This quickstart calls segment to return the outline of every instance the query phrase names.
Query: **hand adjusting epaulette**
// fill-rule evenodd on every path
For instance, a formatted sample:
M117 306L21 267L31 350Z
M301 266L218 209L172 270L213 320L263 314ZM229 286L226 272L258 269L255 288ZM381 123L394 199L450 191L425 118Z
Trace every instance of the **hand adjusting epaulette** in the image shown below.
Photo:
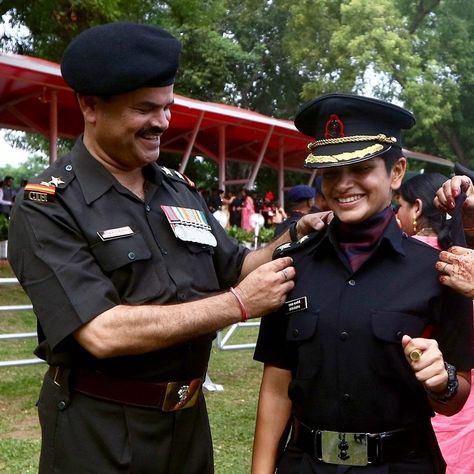
M184 183L189 187L193 189L196 189L195 183L191 180L185 175L175 170L162 166L158 166L158 167L165 177L174 181L181 182L179 183Z
M272 257L272 259L280 258L286 256L291 256L291 254L301 249L309 246L319 240L324 232L319 231L316 231L304 236L296 242L287 242L281 245L274 250Z

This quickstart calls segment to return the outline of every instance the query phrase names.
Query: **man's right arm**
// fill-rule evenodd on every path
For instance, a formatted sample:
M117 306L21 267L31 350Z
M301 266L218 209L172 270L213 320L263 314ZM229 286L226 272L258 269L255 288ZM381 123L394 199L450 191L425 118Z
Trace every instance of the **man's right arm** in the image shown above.
M97 316L74 332L75 339L89 352L98 358L102 358L145 353L178 344L190 339L218 330L242 320L242 310L236 296L229 291L217 295L190 302L170 305L141 305L137 306L117 305ZM291 258L285 257L264 264L249 274L234 290L239 296L246 311L251 318L263 316L275 310L283 304L287 294L294 286L293 280L295 273Z

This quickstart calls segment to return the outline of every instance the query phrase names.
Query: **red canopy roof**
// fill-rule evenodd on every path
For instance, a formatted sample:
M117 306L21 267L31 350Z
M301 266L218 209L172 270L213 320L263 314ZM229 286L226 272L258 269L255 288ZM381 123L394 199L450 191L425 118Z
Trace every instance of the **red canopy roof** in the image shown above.
M298 132L291 121L277 119L233 106L196 100L176 95L172 113L171 125L162 138L161 147L164 151L180 153L182 157L180 171L184 172L189 156L202 155L219 161L219 187L226 185L225 160L236 160L254 164L250 179L233 181L252 186L261 165L267 165L279 170L279 198L283 203L284 169L312 173L302 167L307 154L306 145L311 139ZM73 92L62 78L58 64L38 58L0 53L0 127L40 133L51 139L50 153L53 160L56 156L55 144L57 136L75 138L83 131L83 120ZM452 162L430 155L404 150L409 158L451 166Z
M192 145L192 154L208 156L217 160L225 153L225 159L245 161L255 163L262 152L262 146L267 143L263 155L262 164L278 168L280 155L283 150L285 168L292 168L302 171L302 164L307 154L306 144L311 140L298 132L291 121L279 120L258 113L232 106L196 100L176 95L172 113L171 126L162 139L162 150L185 154ZM57 98L57 134L62 137L74 138L82 132L83 126L82 117L73 92L66 84L61 75L59 65L45 60L24 56L0 54L0 128L9 128L39 133L50 137L52 100L55 94ZM220 138L225 137L225 150L219 149Z

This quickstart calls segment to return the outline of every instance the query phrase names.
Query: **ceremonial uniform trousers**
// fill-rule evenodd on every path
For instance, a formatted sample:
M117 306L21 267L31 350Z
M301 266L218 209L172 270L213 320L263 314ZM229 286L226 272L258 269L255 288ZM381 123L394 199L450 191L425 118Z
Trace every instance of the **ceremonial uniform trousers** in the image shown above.
M38 322L38 346L36 353L52 367L45 376L38 404L42 431L41 473L113 473L118 472L155 473L213 473L212 447L205 403L200 391L195 406L168 413L157 408L141 407L102 400L70 389L71 383L82 370L91 375L154 383L192 380L205 377L213 335L209 334L172 347L146 354L97 359L81 347L72 336L73 332L101 313L117 305L174 304L194 300L226 289L237 281L247 250L232 242L209 212L205 203L190 181L177 172L152 164L145 167L146 195L144 202L125 188L89 154L79 138L70 154L54 163L17 198L11 222L9 258L17 277L31 299ZM57 378L54 370L60 368Z
M255 354L257 360L293 372L288 394L292 402L294 420L310 429L343 433L379 433L416 426L426 449L388 462L358 467L321 462L315 453L301 450L296 442L290 441L279 463L279 473L411 473L424 474L444 472L444 463L430 428L429 419L433 414L425 390L417 380L403 353L401 339L404 334L414 337L430 337L436 339L446 361L456 366L458 370L469 371L472 364L472 301L439 284L434 266L437 259L436 250L403 234L393 218L385 231L374 254L354 273L337 247L333 225L326 231L292 246L285 252L293 257L296 270L296 283L285 304L279 311L262 321Z

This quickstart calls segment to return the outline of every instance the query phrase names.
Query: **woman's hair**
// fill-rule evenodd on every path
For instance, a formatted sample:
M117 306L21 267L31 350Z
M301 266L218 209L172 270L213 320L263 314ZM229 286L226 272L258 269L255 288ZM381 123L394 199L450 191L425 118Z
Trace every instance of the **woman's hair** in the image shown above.
M423 206L421 216L426 222L426 227L430 227L437 233L439 244L441 248L448 248L451 244L450 228L446 221L446 213L438 209L434 204L434 199L438 190L448 178L440 173L423 173L415 176L405 181L398 190L398 194L407 202L414 205L417 199L421 200Z

